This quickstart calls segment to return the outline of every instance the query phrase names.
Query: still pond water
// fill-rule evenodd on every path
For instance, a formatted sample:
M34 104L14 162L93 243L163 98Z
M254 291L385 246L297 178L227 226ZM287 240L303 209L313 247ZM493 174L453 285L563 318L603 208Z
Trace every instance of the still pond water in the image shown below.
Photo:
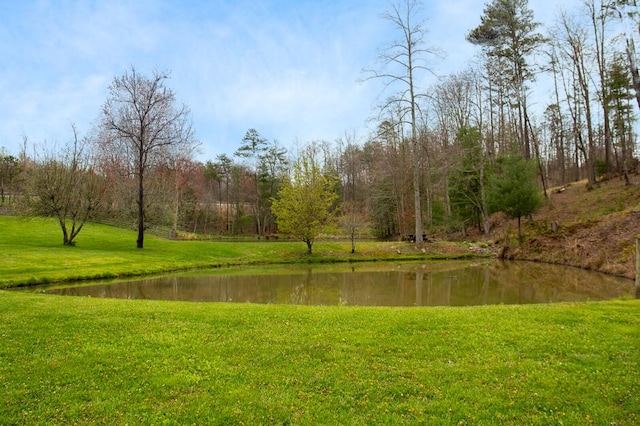
M573 301L604 300L635 296L635 287L633 281L574 268L526 262L483 262L383 263L346 265L226 268L130 281L103 282L82 285L41 287L34 290L45 293L74 296L139 299L176 300L182 301L315 305L408 306L456 306L498 304L524 304Z

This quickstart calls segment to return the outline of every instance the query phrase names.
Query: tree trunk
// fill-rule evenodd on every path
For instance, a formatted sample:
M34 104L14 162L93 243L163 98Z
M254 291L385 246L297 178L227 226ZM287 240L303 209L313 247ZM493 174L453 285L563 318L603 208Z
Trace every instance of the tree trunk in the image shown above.
M173 220L171 236L172 238L177 239L178 233L178 229L180 201L180 193L179 174L178 167L176 164L175 194L174 205Z
M423 232L422 219L422 205L420 182L420 153L418 147L418 141L416 115L417 107L415 97L413 75L412 55L410 50L408 57L409 85L411 105L411 137L412 141L413 171L413 181L415 226L416 240L416 246L421 249L424 245L422 236ZM411 46L410 39L409 46Z
M307 239L305 241L307 245L307 252L308 254L312 254L312 247L313 243L312 241Z
M138 198L137 202L138 206L138 227L137 248L142 249L144 246L144 192L143 179L142 172L140 172L138 180Z
M606 21L609 14L603 13L597 13L598 9L593 1L588 6L590 12L594 35L599 78L600 78L600 97L603 116L604 140L605 162L607 168L610 167L611 155L611 138L610 117L609 104L606 100L607 96L607 78L606 74L607 66L606 61L607 57L605 53L605 39Z
M634 60L635 54L635 48L634 44L632 40L627 39L626 46L626 53L629 64L630 74L631 72L633 86L635 90L637 104L640 110L640 73L636 64Z
M355 252L355 228L352 228L350 233L351 243L351 254L354 254Z
M547 186L545 175L539 148L539 144L536 136L535 135L529 119L530 118L526 117L526 121L531 134L531 138L536 156L536 158L539 174L540 172L541 182L543 187L543 191L545 199L548 199Z
M230 206L229 185L229 179L227 179L226 182L226 233L230 233L231 229L230 220Z
M64 218L60 217L58 217L59 223L60 224L63 235L63 245L70 245L69 237L68 232Z
M636 263L635 278L636 298L640 298L640 238L636 238Z
M594 129L593 128L590 97L587 76L585 71L586 67L584 63L584 58L580 58L580 62L577 68L579 83L581 87L584 103L586 124L587 128L588 148L588 155L586 160L587 166L587 176L589 184L595 184L596 179L595 172L595 156L596 154Z
M422 248L424 244L422 236L423 232L422 221L421 196L420 186L419 171L419 163L417 159L414 162L414 174L413 179L414 191L414 206L415 224L415 228L416 244L418 248Z

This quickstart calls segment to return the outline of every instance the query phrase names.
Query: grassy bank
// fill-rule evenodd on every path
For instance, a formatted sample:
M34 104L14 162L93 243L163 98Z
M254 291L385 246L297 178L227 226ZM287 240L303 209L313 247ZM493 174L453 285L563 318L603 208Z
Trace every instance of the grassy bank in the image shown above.
M381 308L277 306L96 299L67 297L0 291L0 424L497 424L637 424L640 420L640 301L629 300L598 303L460 308ZM182 269L229 265L454 257L478 254L474 247L442 243L429 245L426 253L415 251L409 243L359 243L356 255L349 255L349 243L318 242L314 256L306 256L304 243L286 242L278 243L171 241L149 236L144 250L135 250L135 233L92 223L81 233L76 247L63 247L53 220L0 217L0 286L90 278L136 275Z
M0 262L0 288L21 285L85 279L125 277L187 269L250 264L384 260L409 260L435 258L456 258L479 255L477 251L465 245L442 242L429 244L425 253L419 252L409 243L358 242L356 254L350 254L350 242L319 242L314 245L315 254L307 256L305 243L299 242L222 242L200 241L172 241L149 235L145 239L145 248L141 250L135 248L136 232L104 225L89 223L77 238L77 245L73 247L62 246L60 230L53 219L23 218L0 216L0 251L2 255Z
M619 301L600 303L460 308L420 308L398 309L207 304L74 298L0 291L0 368L0 424L522 424L637 424L640 420L640 301Z

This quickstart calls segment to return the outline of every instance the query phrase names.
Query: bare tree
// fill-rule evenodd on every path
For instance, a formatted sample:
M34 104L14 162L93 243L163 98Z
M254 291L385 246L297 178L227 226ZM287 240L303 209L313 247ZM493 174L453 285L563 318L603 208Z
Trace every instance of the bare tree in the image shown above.
M43 150L40 159L29 171L26 202L31 211L36 214L55 217L58 221L62 232L64 245L73 245L75 237L79 234L85 224L96 211L103 199L105 192L104 179L94 168L91 156L88 150L89 144L87 138L79 139L76 127L72 126L74 139L72 143L68 144L60 149Z
M4 206L6 199L6 188L10 188L22 170L22 168L18 158L8 154L3 147L0 147L0 206Z
M144 248L145 215L145 193L146 185L145 178L149 169L166 157L185 152L191 152L196 145L190 119L190 111L185 105L177 106L173 91L164 85L168 75L156 72L149 78L138 73L133 66L129 71L114 79L109 89L110 95L102 109L101 125L106 135L103 139L102 148L105 152L118 156L128 163L130 172L137 180L137 225L138 229L137 248Z
M423 236L420 150L418 146L418 134L419 98L423 96L419 92L417 86L418 75L431 71L426 62L427 57L439 54L438 49L427 47L425 37L426 32L425 23L418 18L422 10L420 2L415 0L404 0L399 4L391 6L391 10L383 15L384 19L392 23L395 28L401 34L401 38L393 42L379 53L378 59L380 67L374 70L366 70L370 75L369 79L384 79L386 88L397 84L401 90L388 99L381 109L385 111L391 110L400 112L400 123L410 126L410 137L412 149L413 171L414 213L416 242L420 248L423 244L421 236Z
M369 225L366 215L362 213L360 209L356 206L354 202L348 201L342 203L341 210L341 214L339 218L339 224L342 229L346 231L351 242L351 254L355 253L355 241L357 233L362 229L368 227Z
M584 117L586 121L586 125L588 144L588 148L584 148L584 144L580 143L587 165L587 175L590 186L595 183L595 158L596 152L591 95L592 94L591 85L592 78L590 63L594 59L592 58L593 52L589 49L587 32L585 28L579 25L565 14L561 18L559 35L563 44L562 48L562 52L570 61L573 67L574 77L576 88L576 96L581 99L584 110ZM574 127L581 140L581 133L577 131L578 126L574 124ZM578 114L574 114L574 122L577 122Z
M609 103L606 100L608 96L608 87L606 73L608 69L605 39L608 23L608 19L610 14L608 9L612 7L608 1L600 2L600 5L596 5L595 0L589 0L585 2L591 22L593 31L595 54L598 67L599 85L598 95L602 109L603 126L604 136L605 163L608 168L611 164L611 131Z

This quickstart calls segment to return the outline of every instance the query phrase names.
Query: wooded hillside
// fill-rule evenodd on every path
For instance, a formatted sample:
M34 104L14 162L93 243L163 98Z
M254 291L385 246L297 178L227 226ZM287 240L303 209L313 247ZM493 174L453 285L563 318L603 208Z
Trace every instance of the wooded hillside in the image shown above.
M635 238L640 236L640 192L639 179L636 175L632 180L633 185L627 187L622 179L613 179L599 183L590 191L584 181L557 188L552 191L549 204L543 207L531 219L524 222L526 239L522 245L514 249L507 256L514 259L533 260L570 265L632 278L635 274ZM513 222L503 220L495 230L497 238L504 238L508 229L514 227Z

